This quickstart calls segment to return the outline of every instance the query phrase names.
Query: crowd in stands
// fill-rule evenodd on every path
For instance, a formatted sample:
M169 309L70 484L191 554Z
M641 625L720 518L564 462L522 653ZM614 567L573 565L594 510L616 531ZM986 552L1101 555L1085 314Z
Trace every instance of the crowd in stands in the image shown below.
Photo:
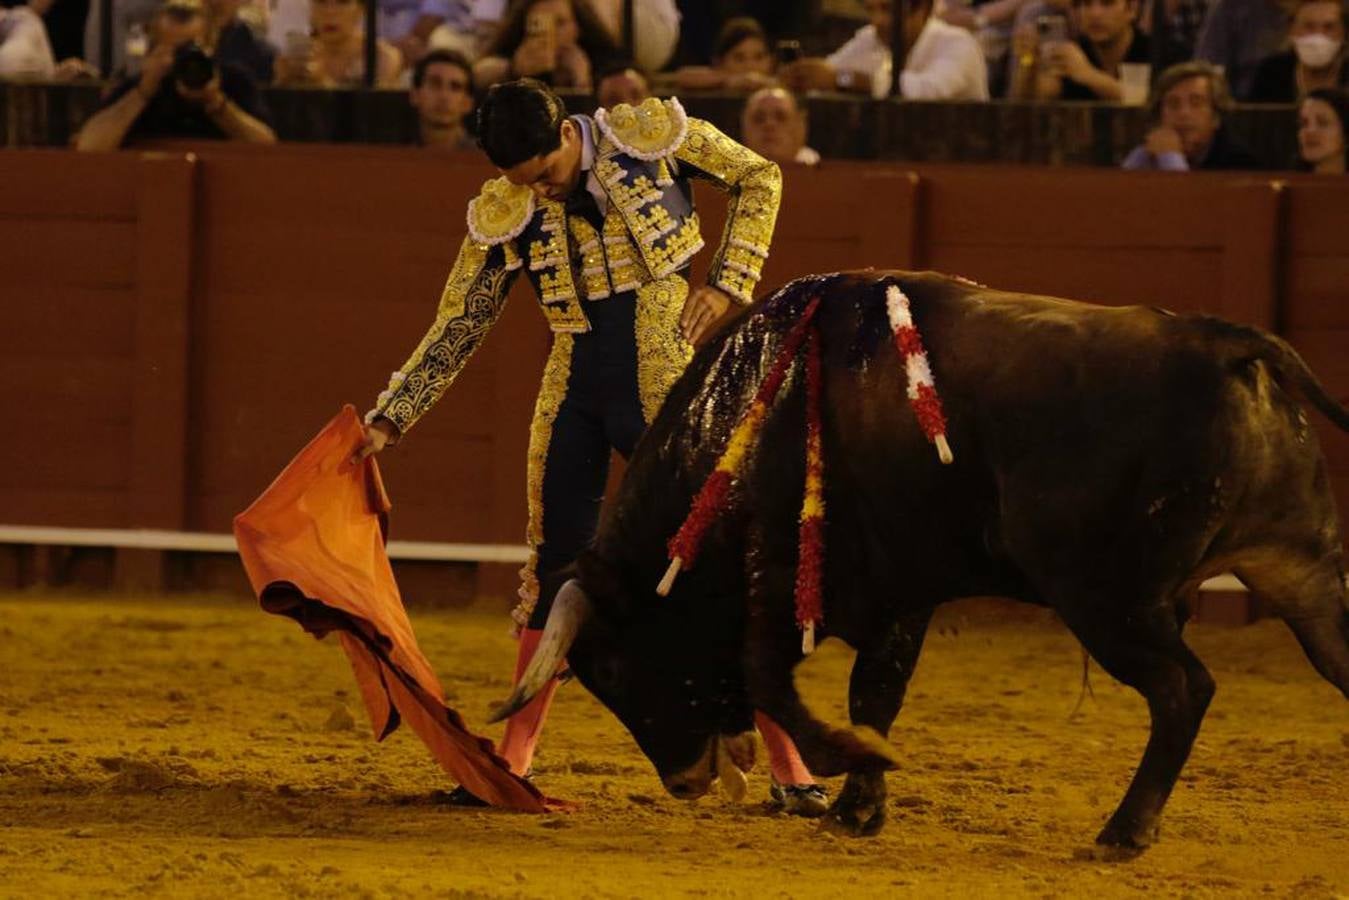
M808 146L805 95L814 92L854 94L860 98L980 102L998 99L1146 104L1151 123L1145 139L1124 161L1125 168L1169 170L1249 168L1258 164L1223 124L1235 101L1299 105L1298 166L1319 172L1344 169L1345 0L908 0L902 7L890 0L342 0L112 0L112 21L104 28L99 0L0 0L0 80L62 81L106 77L105 101L77 138L80 149L111 149L139 138L181 136L273 142L264 87L405 89L418 120L417 141L425 147L470 148L474 96L496 82L527 75L596 98L601 106L701 91L743 94L742 138L778 161L815 164L820 156ZM68 53L71 40L51 37L44 22L55 21L56 8L86 3L82 52ZM367 15L377 21L373 79L367 76ZM906 50L902 71L894 73L892 47L898 37ZM833 30L808 27L826 13L837 24ZM839 29L854 15L852 36Z

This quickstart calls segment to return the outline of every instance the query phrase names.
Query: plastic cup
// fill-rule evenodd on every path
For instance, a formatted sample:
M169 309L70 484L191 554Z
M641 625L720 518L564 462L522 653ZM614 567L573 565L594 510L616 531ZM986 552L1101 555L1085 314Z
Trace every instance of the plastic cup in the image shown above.
M1126 105L1139 106L1146 102L1150 86L1151 65L1144 63L1122 63L1120 67L1120 76L1122 87L1122 103Z

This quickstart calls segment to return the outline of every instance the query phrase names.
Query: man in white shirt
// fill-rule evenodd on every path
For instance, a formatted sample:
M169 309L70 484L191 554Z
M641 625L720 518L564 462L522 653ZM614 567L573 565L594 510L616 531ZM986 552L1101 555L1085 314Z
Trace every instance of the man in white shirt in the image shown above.
M11 9L0 8L0 80L66 80L86 75L97 75L81 60L75 57L56 63L43 18L54 4L54 0L30 0L25 4L18 5Z
M989 100L986 64L978 42L967 30L950 25L932 15L934 0L914 0L903 24L908 54L900 80L900 95L906 99L933 100ZM890 40L894 25L891 0L865 0L869 24L859 29L853 37L829 57L803 59L787 67L778 77L795 90L838 90L867 94L879 100L890 93L892 74Z

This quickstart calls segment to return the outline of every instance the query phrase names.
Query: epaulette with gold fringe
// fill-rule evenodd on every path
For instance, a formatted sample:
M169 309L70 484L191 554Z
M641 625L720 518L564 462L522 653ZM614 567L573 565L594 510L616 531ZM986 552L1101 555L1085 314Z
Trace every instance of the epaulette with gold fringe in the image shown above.
M600 109L595 114L595 121L604 136L620 151L635 158L650 162L667 157L675 153L684 142L688 128L687 115L676 97L664 101L651 97L635 107L628 104L620 104L608 110Z

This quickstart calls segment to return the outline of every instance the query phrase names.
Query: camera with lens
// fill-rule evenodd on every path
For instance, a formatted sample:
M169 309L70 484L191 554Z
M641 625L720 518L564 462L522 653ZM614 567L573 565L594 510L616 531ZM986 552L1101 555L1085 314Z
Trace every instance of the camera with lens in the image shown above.
M178 47L175 52L171 76L181 85L190 90L201 90L215 78L216 66L210 55L197 42L188 42Z

